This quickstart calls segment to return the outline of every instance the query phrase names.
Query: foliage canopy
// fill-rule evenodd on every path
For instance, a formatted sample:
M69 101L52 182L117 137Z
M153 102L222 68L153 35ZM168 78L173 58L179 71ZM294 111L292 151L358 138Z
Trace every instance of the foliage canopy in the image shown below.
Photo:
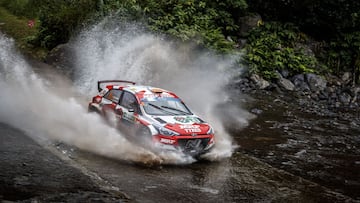
M144 22L154 31L164 33L184 41L195 41L200 45L222 52L230 52L239 47L239 43L244 35L240 35L241 25L239 18L252 13L260 13L265 24L248 33L247 38L248 43L245 48L247 52L245 59L252 71L258 72L268 78L275 77L274 72L278 70L287 69L294 74L302 72L313 72L321 64L328 67L332 72L351 71L358 77L360 72L360 1L344 0L316 0L312 1L290 0L276 0L270 1L260 0L142 0L30 0L0 0L0 5L16 15L31 19L35 19L40 23L36 36L28 38L34 45L43 47L50 50L59 44L67 42L76 31L92 19L100 18L110 14L124 17L133 20L140 20ZM311 38L316 39L321 45L311 55L300 44L306 45Z

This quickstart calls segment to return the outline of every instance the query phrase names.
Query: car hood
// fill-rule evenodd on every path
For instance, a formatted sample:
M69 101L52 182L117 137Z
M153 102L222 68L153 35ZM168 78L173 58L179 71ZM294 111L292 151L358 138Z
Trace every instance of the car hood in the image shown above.
M198 117L195 115L188 115L184 116L160 116L154 117L157 123L173 131L177 132L182 135L192 135L196 134L199 135L203 135L207 134L210 129L210 126Z

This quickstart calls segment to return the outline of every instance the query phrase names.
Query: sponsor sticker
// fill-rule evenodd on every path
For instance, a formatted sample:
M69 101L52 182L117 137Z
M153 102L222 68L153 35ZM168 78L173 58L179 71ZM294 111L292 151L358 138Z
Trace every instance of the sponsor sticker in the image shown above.
M181 123L196 123L200 121L195 117L185 116L187 117L183 117L177 116L179 117L174 117L174 121L175 120Z
M185 130L186 133L196 133L201 132L200 126L198 125L188 125L184 124L186 125L182 125L178 126L181 127L179 128Z
M175 140L163 138L161 138L160 141L161 143L168 144L174 144Z

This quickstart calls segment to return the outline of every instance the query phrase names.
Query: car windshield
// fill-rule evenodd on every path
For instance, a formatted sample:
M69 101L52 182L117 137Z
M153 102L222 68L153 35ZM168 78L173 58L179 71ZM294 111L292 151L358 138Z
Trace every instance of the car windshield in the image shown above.
M148 101L143 101L143 107L146 113L152 115L192 115L191 111L190 111L180 99L174 98L159 98Z

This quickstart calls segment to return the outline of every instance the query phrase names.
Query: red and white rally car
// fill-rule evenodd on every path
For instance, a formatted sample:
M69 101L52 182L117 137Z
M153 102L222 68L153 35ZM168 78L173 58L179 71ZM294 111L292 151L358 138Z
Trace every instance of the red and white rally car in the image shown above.
M209 151L215 145L214 136L214 131L210 125L196 115L192 113L180 98L172 92L149 86L145 86L135 85L135 82L120 80L104 80L98 82L98 87L99 93L93 98L88 107L90 112L96 112L103 116L108 120L114 120L117 128L126 134L133 140L140 141L143 145L145 139L145 144L153 144L156 148L172 150L179 150L192 156L196 157Z

